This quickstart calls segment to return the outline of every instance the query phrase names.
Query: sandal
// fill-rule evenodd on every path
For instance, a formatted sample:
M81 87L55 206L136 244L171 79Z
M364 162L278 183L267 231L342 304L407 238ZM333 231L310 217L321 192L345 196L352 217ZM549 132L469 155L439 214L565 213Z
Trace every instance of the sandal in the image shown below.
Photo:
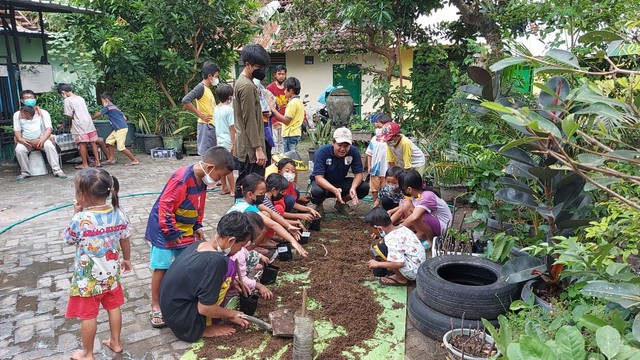
M151 310L149 314L149 319L152 327L155 328L161 328L166 326L163 316L161 311L155 311Z

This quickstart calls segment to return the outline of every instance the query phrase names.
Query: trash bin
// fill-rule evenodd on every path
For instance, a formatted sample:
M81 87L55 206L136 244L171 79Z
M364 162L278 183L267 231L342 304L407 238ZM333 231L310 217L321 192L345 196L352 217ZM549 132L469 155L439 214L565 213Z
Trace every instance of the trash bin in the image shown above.
M113 130L113 128L108 120L95 120L94 123L95 126L99 137L103 138L105 140Z

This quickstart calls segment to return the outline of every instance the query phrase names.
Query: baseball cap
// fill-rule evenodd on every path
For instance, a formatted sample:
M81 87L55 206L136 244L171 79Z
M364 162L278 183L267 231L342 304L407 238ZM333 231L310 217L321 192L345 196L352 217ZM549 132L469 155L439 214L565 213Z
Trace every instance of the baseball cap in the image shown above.
M382 133L378 138L379 141L383 141L386 142L390 140L393 136L400 134L400 125L395 122L390 122L385 124L384 124L382 128Z
M352 144L352 134L350 130L345 127L342 127L335 130L333 136L334 140L338 143L347 143Z

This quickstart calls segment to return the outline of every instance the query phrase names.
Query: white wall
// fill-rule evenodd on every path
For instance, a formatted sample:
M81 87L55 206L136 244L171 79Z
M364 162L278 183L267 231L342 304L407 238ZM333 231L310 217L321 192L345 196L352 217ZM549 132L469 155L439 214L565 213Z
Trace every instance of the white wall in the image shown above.
M358 64L364 67L375 67L379 69L384 69L384 62L378 55L364 54L355 56L347 59L331 58L323 62L317 52L313 52L305 54L304 51L295 51L286 53L286 57L287 75L298 78L301 83L301 97L309 94L309 106L317 109L321 105L316 101L326 87L333 84L333 65L338 64ZM373 105L376 99L367 99L366 95L366 90L371 84L373 76L369 74L362 76L361 96L362 106L361 114L365 115L374 111ZM314 56L314 65L305 65L304 60L305 56ZM230 70L233 79L238 78L234 68Z

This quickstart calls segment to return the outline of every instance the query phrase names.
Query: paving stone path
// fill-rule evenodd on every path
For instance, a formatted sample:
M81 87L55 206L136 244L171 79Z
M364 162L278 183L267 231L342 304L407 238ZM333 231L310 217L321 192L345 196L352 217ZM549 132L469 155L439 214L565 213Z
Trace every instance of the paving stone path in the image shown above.
M80 321L64 318L75 248L62 241L62 233L71 218L74 189L72 177L76 172L71 165L64 165L63 170L69 175L69 179L58 179L49 174L18 182L13 179L20 173L17 164L5 162L0 165L0 230L13 226L0 235L0 359L68 359L71 352L80 347ZM104 168L120 180L121 205L128 215L134 230L131 238L133 271L123 276L124 297L122 334L125 350L117 359L179 359L191 345L176 339L169 329L153 329L149 324L150 295L149 244L143 239L148 213L171 173L181 166L196 162L198 157L186 157L181 160L155 160L142 154L141 165L130 167L121 163ZM232 204L231 196L208 193L204 223L205 234L212 237L217 222ZM107 314L102 309L98 318L98 330L95 345L97 359L112 359L115 354L100 345L100 341L109 337ZM416 345L407 347L407 358L425 359L424 342L418 332ZM358 213L364 213L370 204L359 205ZM53 209L47 213L23 222L26 218ZM302 175L300 182L303 189L306 176ZM410 356L410 350L417 355Z

